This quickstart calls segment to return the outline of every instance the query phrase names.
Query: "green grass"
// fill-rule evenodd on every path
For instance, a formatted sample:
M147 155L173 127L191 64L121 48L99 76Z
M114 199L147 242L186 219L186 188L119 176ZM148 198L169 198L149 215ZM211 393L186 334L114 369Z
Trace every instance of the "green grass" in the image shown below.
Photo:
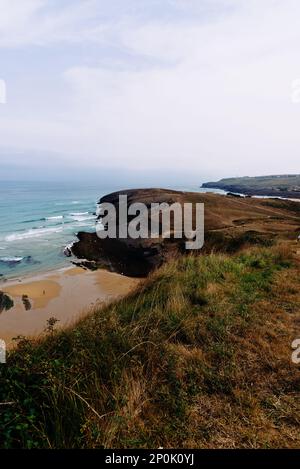
M293 447L299 445L295 371L291 365L289 352L291 331L284 308L289 311L289 321L299 305L298 284L292 288L282 307L281 278L288 276L290 286L297 277L292 259L276 248L256 248L232 256L216 255L182 257L165 265L156 272L135 292L120 301L94 311L86 318L68 330L55 332L55 323L49 328L47 337L38 341L20 340L17 349L9 354L8 363L0 367L0 403L14 403L0 406L0 442L2 448L54 448L213 447Z

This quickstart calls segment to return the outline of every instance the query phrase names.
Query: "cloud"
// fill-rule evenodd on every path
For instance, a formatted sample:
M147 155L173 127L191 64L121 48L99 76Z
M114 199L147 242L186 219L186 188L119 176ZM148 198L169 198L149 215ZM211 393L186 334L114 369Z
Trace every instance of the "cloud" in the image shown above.
M208 172L222 175L296 172L298 167L300 108L291 102L290 95L292 81L300 77L298 47L300 36L300 4L294 0L239 0L192 1L170 0L162 5L161 1L112 0L108 2L93 1L61 2L51 9L47 0L22 0L22 14L11 6L21 2L0 0L0 7L6 3L8 15L0 20L0 44L4 48L33 47L37 45L44 48L46 55L51 53L52 44L59 44L61 55L66 44L75 52L79 44L87 46L88 66L85 55L75 55L76 63L63 70L52 70L54 81L60 78L62 89L58 87L55 108L49 99L41 110L33 89L31 105L25 122L16 111L0 123L0 138L7 145L16 141L20 147L35 147L55 152L62 152L78 164L102 166L106 164L142 168L184 168L194 172Z
M233 171L268 172L290 170L295 172L297 165L297 147L300 142L297 130L299 109L291 105L289 98L291 80L300 70L296 63L297 51L294 40L298 34L297 21L293 21L294 11L285 9L280 3L275 10L255 9L250 16L246 15L247 8L212 23L196 24L194 19L188 24L154 22L123 32L122 39L127 48L140 57L152 57L158 61L149 68L140 67L134 70L78 67L68 71L65 76L71 85L76 96L76 106L80 107L84 122L89 123L84 128L87 136L87 148L101 148L101 152L118 162L126 160L128 165L170 165L196 167L200 172L202 168L218 171L220 167L229 174ZM265 22L267 13L271 16L269 24Z
M49 0L0 0L0 8L1 12L0 23L0 47L5 48L9 47L14 48L28 46L43 46L58 43L78 43L79 41L92 40L101 41L105 25L93 20L97 10L95 0L90 0L74 1L70 3L63 0L59 3L55 1L55 9Z

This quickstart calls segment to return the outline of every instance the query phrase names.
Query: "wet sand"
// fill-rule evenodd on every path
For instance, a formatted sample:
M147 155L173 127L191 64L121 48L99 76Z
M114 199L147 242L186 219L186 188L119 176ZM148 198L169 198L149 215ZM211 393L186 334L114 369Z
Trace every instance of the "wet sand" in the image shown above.
M77 267L54 272L30 279L24 279L18 282L10 283L0 283L0 290L7 294L14 301L14 305L10 310L0 312L0 338L6 341L7 347L12 347L15 343L14 338L20 335L28 337L37 336L44 332L49 318L54 317L59 320L56 327L67 327L83 316L89 313L90 307L98 304L105 303L123 296L128 293L138 284L139 280L102 270L91 272Z

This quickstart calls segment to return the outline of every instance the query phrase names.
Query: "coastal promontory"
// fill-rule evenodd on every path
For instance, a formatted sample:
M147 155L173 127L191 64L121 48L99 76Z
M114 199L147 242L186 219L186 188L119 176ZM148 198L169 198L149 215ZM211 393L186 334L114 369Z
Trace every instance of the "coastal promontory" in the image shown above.
M247 198L233 197L208 193L182 192L165 189L149 188L151 189L135 189L121 191L106 195L99 200L99 204L110 203L118 209L119 195L126 195L128 208L132 203L144 203L147 207L152 203L164 203L172 204L176 202L181 204L188 203L203 203L205 208L205 243L202 252L218 251L223 252L234 252L246 245L267 245L279 238L295 239L299 230L299 203L287 200ZM80 264L90 269L104 268L133 277L143 277L147 275L153 270L172 258L185 252L185 239L172 237L166 238L160 235L156 238L138 239L124 238L100 239L96 233L78 232L78 241L72 246L72 252ZM117 226L120 222L117 209ZM171 232L173 227L171 223Z
M296 175L278 175L268 176L250 177L228 178L213 182L207 182L202 184L202 188L222 189L228 192L238 193L251 196L263 196L300 199L300 174Z

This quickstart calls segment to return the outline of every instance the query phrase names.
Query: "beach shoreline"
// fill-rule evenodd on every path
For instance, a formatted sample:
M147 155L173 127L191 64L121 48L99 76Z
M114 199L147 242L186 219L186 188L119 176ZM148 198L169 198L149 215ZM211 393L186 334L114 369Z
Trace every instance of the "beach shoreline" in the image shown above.
M4 309L0 314L0 338L5 341L8 348L12 348L16 343L15 338L19 336L26 337L37 337L44 333L50 318L57 318L56 328L65 328L70 326L86 315L97 305L101 305L120 298L133 290L140 280L123 276L119 274L100 269L95 271L89 271L79 267L71 266L31 276L21 277L17 280L11 280L0 283L0 290L13 301L13 306L8 309Z

